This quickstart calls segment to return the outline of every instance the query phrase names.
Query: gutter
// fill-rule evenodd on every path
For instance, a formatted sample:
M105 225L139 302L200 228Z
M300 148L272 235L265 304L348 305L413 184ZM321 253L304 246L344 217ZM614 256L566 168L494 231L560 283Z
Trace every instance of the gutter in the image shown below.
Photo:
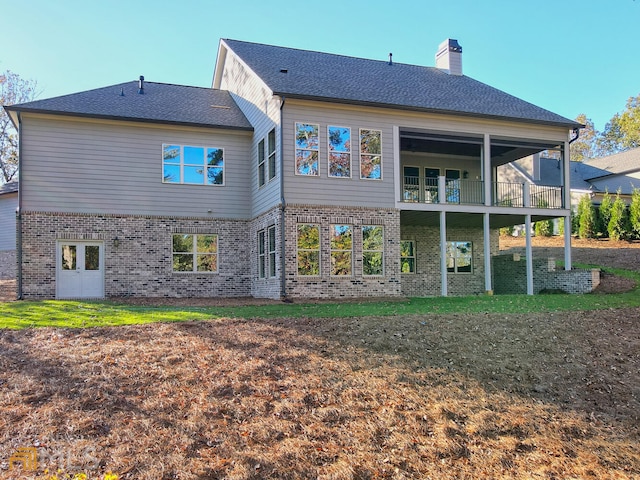
M280 293L282 301L287 301L286 280L286 249L285 234L286 236L285 220L286 202L284 192L284 173L283 134L284 130L283 119L283 109L286 99L284 96L280 96L281 100L280 111L280 159L280 181L281 203L281 295Z
M18 208L16 214L16 256L17 268L16 272L17 288L17 300L23 300L22 281L22 200L23 196L22 173L22 137L22 120L21 113L17 111L18 125Z
M568 142L569 145L575 141L580 137L580 127L577 127L573 129L574 134L575 132L575 137Z

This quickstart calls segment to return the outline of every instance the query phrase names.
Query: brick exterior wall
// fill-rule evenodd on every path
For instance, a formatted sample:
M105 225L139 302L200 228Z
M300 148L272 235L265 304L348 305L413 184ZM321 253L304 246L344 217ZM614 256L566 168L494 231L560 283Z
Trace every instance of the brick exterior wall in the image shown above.
M289 298L347 298L370 297L391 297L401 295L400 274L400 250L399 246L400 226L399 211L394 209L372 209L352 207L325 207L302 205L287 205L285 217L286 253L286 293ZM297 224L320 224L320 276L302 276L297 274ZM331 276L330 229L331 224L353 225L352 276ZM384 227L384 275L377 277L363 276L362 253L362 232L360 227L366 225L378 225Z
M7 250L3 251L0 251L0 280L12 279L16 278L17 263L16 254L16 250Z
M600 273L599 269L585 270L576 269L568 271L556 269L555 259L551 258L541 259L534 258L532 262L533 266L533 290L535 295L544 290L556 291L560 290L566 293L589 293L600 284ZM525 256L503 255L493 257L493 265L495 284L495 294L527 294L526 261Z
M24 212L22 216L23 254L23 294L25 298L54 298L56 294L56 245L58 240L90 240L103 242L105 265L105 296L184 297L243 297L251 295L250 257L249 226L248 222L221 219L149 217L118 215L85 215ZM172 273L172 233L212 233L218 235L218 273ZM117 236L120 244L115 246L113 240Z
M401 228L401 240L411 240L415 242L416 274L402 273L402 293L407 296L412 297L437 296L441 295L440 242L440 231L438 227L406 225ZM449 228L447 232L447 241L472 241L472 273L447 273L447 289L449 295L471 295L485 293L484 266L484 237L482 228ZM490 232L491 254L495 255L498 251L499 232L495 230Z

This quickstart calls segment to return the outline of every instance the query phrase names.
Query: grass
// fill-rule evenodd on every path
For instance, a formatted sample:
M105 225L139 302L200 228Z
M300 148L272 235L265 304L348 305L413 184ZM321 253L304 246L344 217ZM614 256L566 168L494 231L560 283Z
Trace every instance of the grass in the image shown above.
M513 295L415 298L399 301L332 303L304 303L211 307L186 307L148 306L121 304L108 301L59 301L53 300L0 303L0 329L19 329L41 327L55 327L78 328L141 324L160 322L175 322L227 318L267 319L280 318L332 318L403 315L434 313L442 314L461 313L517 313L522 314L540 312L583 311L640 306L640 296L638 288L632 291L618 294L552 295ZM607 272L634 280L640 286L640 273L621 269L607 268ZM595 268L590 265L580 265L580 268Z

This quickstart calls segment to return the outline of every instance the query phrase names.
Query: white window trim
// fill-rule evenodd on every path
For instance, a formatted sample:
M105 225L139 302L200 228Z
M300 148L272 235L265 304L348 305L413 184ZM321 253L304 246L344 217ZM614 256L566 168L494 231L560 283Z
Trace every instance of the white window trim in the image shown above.
M260 188L264 186L267 182L265 149L265 142L264 138L258 142L257 149L257 163L258 167L257 174L258 187ZM262 180L260 177L260 172L262 166Z
M350 224L330 224L329 246L330 262L330 276L337 278L350 278L354 276L354 226ZM333 249L331 245L331 241L333 237L333 230L335 226L349 226L351 233L351 250L341 250ZM350 252L351 262L349 275L337 275L333 273L333 266L331 260L333 257L333 252Z
M303 278L319 278L322 274L322 261L321 256L322 236L322 232L321 225L316 223L298 223L296 226L296 275ZM316 227L318 230L318 249L313 249L299 248L297 244L298 242L298 236L299 232L298 227L301 225L306 225ZM299 272L299 263L298 265L299 252L318 252L318 274L302 275Z
M383 181L383 153L382 130L378 128L359 128L358 137L359 166L359 174L360 180L371 181ZM380 133L380 154L378 155L380 158L380 178L368 178L362 176L362 155L372 155L361 152L361 145L360 141L361 137L363 131L375 131Z
M327 174L329 178L336 179L351 179L353 176L353 157L352 138L351 127L335 125L327 125ZM330 134L329 132L330 128L334 128L345 129L349 131L349 136L350 148L348 152L337 152L343 154L349 154L349 176L339 176L331 175L331 155L332 151L331 149Z
M321 142L320 133L320 124L303 121L294 121L294 134L293 138L294 144L294 168L296 176L305 177L320 177L320 146ZM298 148L296 144L297 130L297 124L310 125L317 126L318 134L318 146L316 150L312 149L308 149ZM316 174L305 174L299 173L296 161L296 150L317 151L317 168L318 170Z
M385 277L385 253L384 249L385 241L385 231L384 226L380 225L361 225L362 254L363 270L362 275L367 278L376 277ZM382 250L364 250L364 228L367 227L381 228L382 232ZM382 273L372 275L364 273L364 259L365 253L381 253L382 267Z
M266 251L266 244L267 238L266 229L262 229L257 232L257 243L258 265L258 278L263 279L267 278L267 273L268 269ZM261 272L261 264L263 269Z
M465 241L447 240L447 244L454 243L469 243L471 246L471 251L470 272L459 272L458 270L457 255L454 255L454 270L452 271L447 270L447 274L456 275L472 275L474 272L473 251L474 252L473 242L469 241ZM457 248L453 251L457 252L458 250Z
M171 269L172 273L181 275L185 274L190 275L196 274L203 275L209 275L218 274L219 270L219 261L220 257L219 250L219 235L216 233L199 233L197 234L176 232L171 234ZM197 236L216 236L216 271L203 271L197 270L197 256L199 252L197 251ZM173 249L173 235L193 235L193 252L175 252ZM178 271L173 269L173 255L176 254L189 254L193 255L193 270L189 271ZM202 254L206 254L206 252L200 252Z
M277 177L277 166L276 162L277 142L277 133L274 127L267 135L265 144L266 148L267 168L266 174L267 182L269 182ZM273 134L273 150L270 150L270 145L269 138L272 132ZM273 177L271 174L272 168L273 166Z
M400 239L400 245L404 242L411 242L413 246L412 248L413 256L406 256L400 255L401 259L401 275L415 275L417 270L417 262L416 245L416 241L412 239L404 239L406 240ZM402 272L402 258L413 259L413 271L407 272Z
M225 149L221 147L197 145L184 145L180 143L162 143L161 162L161 175L162 183L168 185L200 185L210 187L220 187L225 186L226 180L226 166ZM207 149L213 149L222 150L223 154L222 153L223 162L221 167L214 167L222 169L222 183L216 184L207 183L207 174L203 174L203 183L192 183L184 181L184 166L194 166L194 164L185 164L184 159L184 147L201 148L204 150L203 161L203 168L205 173L209 167L206 162L206 153ZM180 151L180 161L178 165L174 162L169 162L170 165L175 165L179 166L180 174L180 182L171 182L165 181L164 172L165 162L164 157L165 147L172 146L179 147Z
M267 273L268 278L277 278L277 241L276 228L274 224L266 228L267 233L266 238L267 246L266 250L268 258L267 265L268 269L266 273ZM271 250L271 246L270 242L271 236L271 232L273 232L273 250Z

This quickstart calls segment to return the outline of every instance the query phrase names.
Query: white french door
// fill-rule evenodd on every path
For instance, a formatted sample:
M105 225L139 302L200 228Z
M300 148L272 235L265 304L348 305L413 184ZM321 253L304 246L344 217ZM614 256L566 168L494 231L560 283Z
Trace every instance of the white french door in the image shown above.
M57 244L57 283L57 298L99 298L104 297L104 245L100 242L60 241Z

